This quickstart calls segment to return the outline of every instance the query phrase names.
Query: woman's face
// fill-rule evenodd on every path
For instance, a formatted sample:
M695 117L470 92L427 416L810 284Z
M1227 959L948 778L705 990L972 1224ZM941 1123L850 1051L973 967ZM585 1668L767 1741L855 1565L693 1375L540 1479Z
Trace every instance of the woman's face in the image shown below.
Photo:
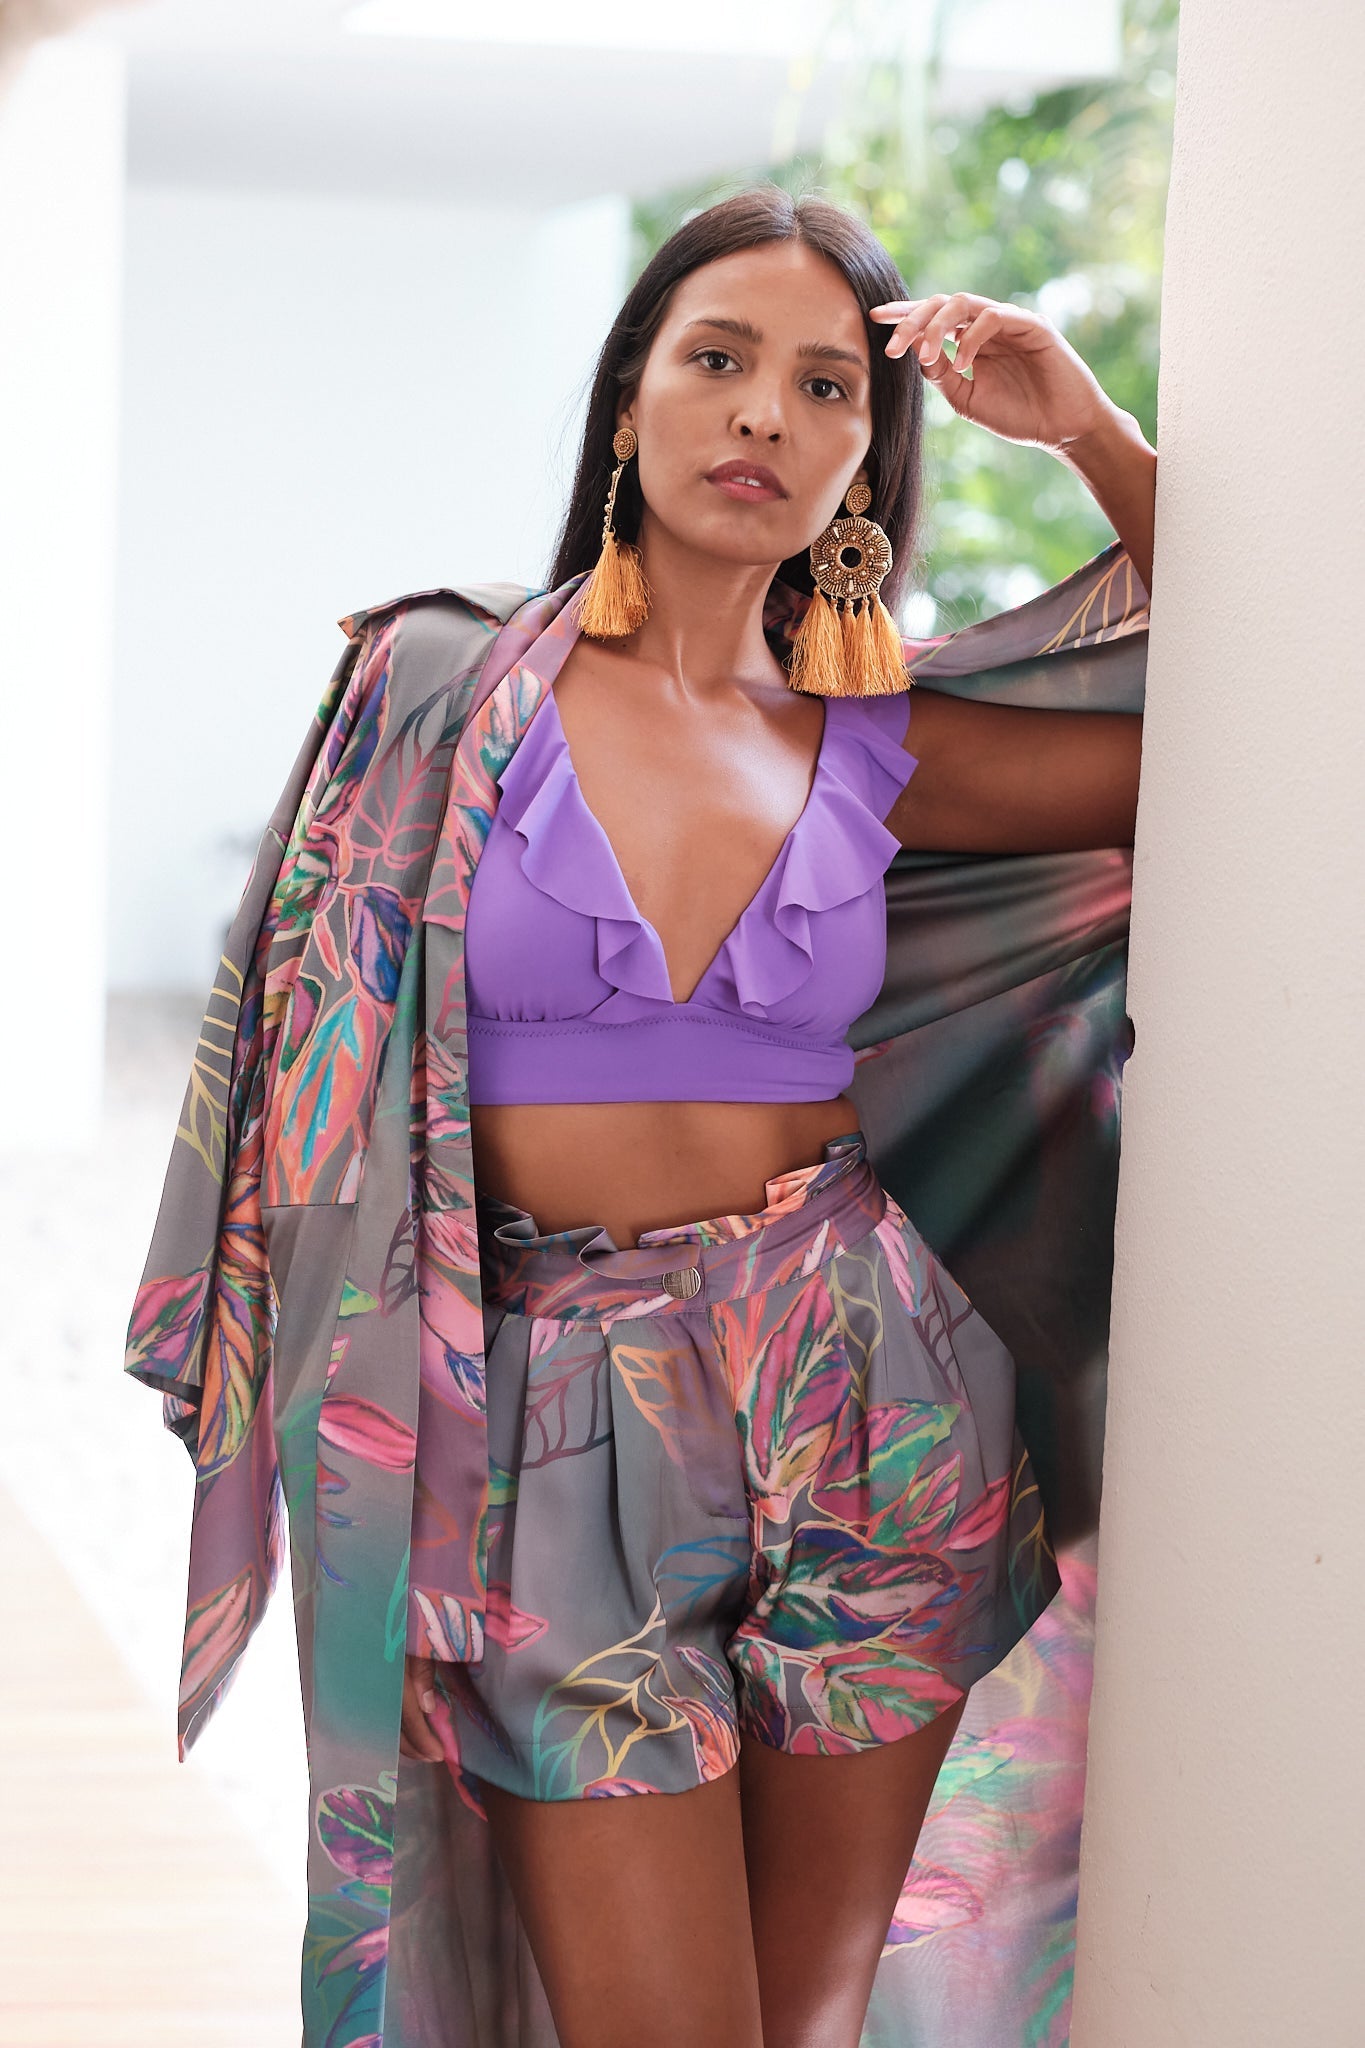
M646 508L641 539L647 553L652 523L686 548L734 563L772 567L803 552L838 512L850 483L862 479L871 433L869 352L863 313L846 280L831 260L791 240L731 254L695 270L678 284L636 390L617 418L638 434L639 481Z

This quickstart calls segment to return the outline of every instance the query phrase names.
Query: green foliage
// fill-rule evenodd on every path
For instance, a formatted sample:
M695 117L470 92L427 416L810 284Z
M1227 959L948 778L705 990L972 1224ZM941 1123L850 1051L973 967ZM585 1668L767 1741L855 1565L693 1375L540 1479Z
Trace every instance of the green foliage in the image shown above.
M1062 330L1117 405L1132 413L1155 443L1160 279L1176 56L1177 0L1125 0L1122 61L1119 74L971 113L943 112L937 101L937 60L915 69L875 57L851 70L819 155L744 166L705 186L653 196L633 212L637 270L687 213L764 178L797 193L818 192L861 213L897 261L911 298L962 289L1036 308ZM1081 481L1042 450L1003 440L962 420L932 388L927 395L927 512L908 623L916 633L942 632L1019 601L1070 572L1113 539L1112 528ZM857 0L865 28L868 0Z

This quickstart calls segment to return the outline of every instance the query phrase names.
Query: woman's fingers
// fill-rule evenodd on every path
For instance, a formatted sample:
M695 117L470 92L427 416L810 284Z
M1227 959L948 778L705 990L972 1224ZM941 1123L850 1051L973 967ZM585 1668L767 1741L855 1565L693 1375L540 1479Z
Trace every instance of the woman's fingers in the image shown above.
M943 356L943 340L967 327L992 303L980 295L959 292L951 294L935 294L920 300L892 301L869 309L869 318L880 323L895 322L895 330L886 347L888 357L903 356L913 344L922 368L936 367L937 376L957 365Z
M869 318L881 324L894 324L895 330L888 340L885 353L889 357L895 358L904 355L918 337L932 309L942 302L943 295L936 295L935 298L886 302L869 310Z
M973 319L958 339L952 367L960 374L964 373L985 341L1001 327L1002 316L997 308L989 305Z
M433 1659L407 1656L405 1662L400 1737L400 1753L416 1760L441 1761L445 1755L441 1744L427 1716L436 1704Z
M980 295L959 292L941 297L938 307L926 321L917 350L922 367L939 362L944 340L950 336L959 337L959 331L970 327L991 303ZM944 362L940 367L955 367Z

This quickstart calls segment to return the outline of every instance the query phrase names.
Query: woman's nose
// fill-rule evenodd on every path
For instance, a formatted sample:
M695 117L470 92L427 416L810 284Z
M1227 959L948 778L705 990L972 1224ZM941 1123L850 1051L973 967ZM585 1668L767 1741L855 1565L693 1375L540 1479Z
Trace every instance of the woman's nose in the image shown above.
M738 414L736 423L741 434L771 442L779 441L784 437L786 429L784 415L780 404L775 402L751 404Z

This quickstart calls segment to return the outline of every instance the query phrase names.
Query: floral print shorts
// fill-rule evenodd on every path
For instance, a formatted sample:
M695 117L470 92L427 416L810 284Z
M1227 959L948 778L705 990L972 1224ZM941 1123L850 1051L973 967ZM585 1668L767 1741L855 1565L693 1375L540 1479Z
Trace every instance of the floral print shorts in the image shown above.
M858 1133L827 1142L821 1161L768 1180L764 1209L651 1231L622 1251L597 1224L542 1236L528 1212L480 1194L491 1474L488 1639L479 1664L436 1666L462 1773L542 1801L691 1788L735 1764L741 1734L798 1754L842 1753L898 1738L953 1704L1023 1636L1060 1586L1029 1458L1016 1429L1014 1360L879 1181Z

